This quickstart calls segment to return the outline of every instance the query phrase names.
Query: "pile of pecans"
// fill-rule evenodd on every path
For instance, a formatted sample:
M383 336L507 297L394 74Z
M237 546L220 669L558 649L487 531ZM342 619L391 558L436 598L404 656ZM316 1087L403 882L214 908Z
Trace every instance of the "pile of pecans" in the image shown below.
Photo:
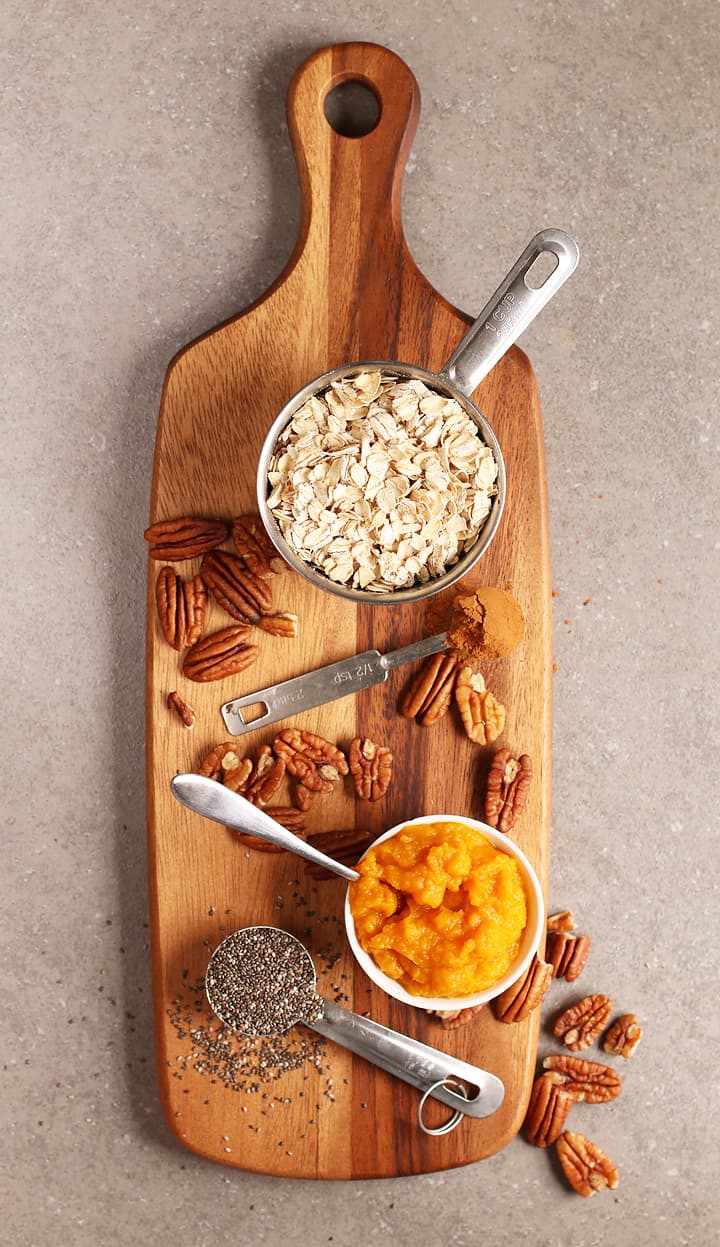
M470 740L481 745L493 744L505 728L506 710L487 688L482 674L465 665L460 665L453 651L432 656L426 659L405 688L398 705L399 712L403 717L416 719L424 727L433 726L446 715L454 699L466 734Z
M597 993L584 997L558 1015L553 1026L554 1036L563 1042L566 1053L546 1055L542 1063L543 1070L533 1085L524 1125L526 1139L535 1146L545 1148L555 1144L559 1161L570 1184L578 1194L588 1197L601 1190L617 1188L619 1178L617 1168L599 1147L584 1135L564 1129L573 1102L608 1103L620 1095L622 1080L617 1071L602 1063L573 1055L588 1048L605 1032L603 1047L607 1054L630 1059L643 1036L636 1014L622 1014L608 1027L612 1011L610 996ZM575 981L584 970L590 947L590 937L576 934L572 912L565 911L547 918L547 953L553 977Z
M365 737L356 737L351 741L347 754L331 742L312 732L288 728L280 731L271 743L258 746L251 756L242 757L234 742L224 742L214 747L203 759L197 772L222 783L260 808L266 808L273 818L294 833L304 837L306 832L305 815L319 795L329 793L342 778L351 775L358 800L379 801L386 793L392 779L393 755L389 749ZM293 805L271 805L286 775L295 780L292 792ZM278 847L243 833L234 833L241 842L258 851L282 852ZM344 849L346 854L349 846L347 833L322 833L320 837L310 837L313 843L324 837L345 837ZM353 849L357 845L359 833L352 833ZM354 859L362 853L363 843Z
M252 627L276 637L291 638L297 636L297 617L289 612L273 610L271 579L288 568L271 543L258 516L246 515L235 518L230 525L218 518L185 517L154 523L143 534L150 545L150 557L165 563L158 574L154 593L161 630L167 643L178 652L187 650L181 667L185 677L197 683L218 680L245 670L256 660L260 648L248 640ZM208 593L233 620L234 624L203 637ZM168 702L187 726L192 726L195 714L174 692ZM170 564L200 558L199 572L185 581ZM231 537L234 552L219 548Z

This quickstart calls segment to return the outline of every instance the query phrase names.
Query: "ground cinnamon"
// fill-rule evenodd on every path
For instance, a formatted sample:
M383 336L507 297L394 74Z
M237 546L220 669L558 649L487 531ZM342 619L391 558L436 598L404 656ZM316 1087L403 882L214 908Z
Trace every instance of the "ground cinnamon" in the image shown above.
M524 615L517 601L506 591L493 587L482 587L469 594L459 596L454 600L452 617L447 632L449 645L458 655L460 661L471 664L480 662L484 659L505 657L514 651L523 640L525 627Z

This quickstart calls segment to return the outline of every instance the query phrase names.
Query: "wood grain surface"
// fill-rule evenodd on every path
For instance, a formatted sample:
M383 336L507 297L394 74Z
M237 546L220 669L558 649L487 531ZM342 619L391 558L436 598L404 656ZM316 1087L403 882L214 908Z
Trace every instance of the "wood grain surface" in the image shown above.
M313 882L300 859L248 850L225 829L189 813L173 800L168 785L172 774L195 768L211 746L227 738L218 707L232 697L367 648L392 649L437 629L427 605L359 607L311 587L293 573L273 579L276 608L298 614L301 634L294 642L260 634L261 659L241 677L200 685L181 676L181 657L162 640L154 604L154 580L162 563L149 567L147 681L148 835L154 999L159 1080L166 1121L181 1143L208 1158L249 1170L288 1176L332 1178L376 1177L439 1170L484 1158L507 1144L521 1125L533 1075L538 1018L511 1027L497 1022L489 1008L469 1027L446 1032L434 1018L386 998L353 964L342 931L343 882ZM288 117L303 197L298 243L282 276L256 304L183 350L168 368L158 424L150 520L187 514L233 516L253 509L255 464L265 433L278 410L297 389L328 368L362 359L388 358L439 368L458 343L471 319L450 305L420 274L404 242L399 201L403 169L419 114L419 89L407 66L391 52L370 44L345 44L319 50L302 65L288 88ZM466 1118L451 1135L428 1138L416 1125L418 1093L330 1043L317 1069L310 1064L254 1091L233 1090L208 1062L190 1031L209 1025L200 987L211 951L229 930L255 923L278 924L300 936L316 957L321 991L376 1019L494 1072L506 1085L504 1105L483 1122ZM508 485L506 511L494 542L464 584L511 586L527 617L527 639L512 657L486 666L488 685L509 710L502 744L532 755L536 767L530 802L513 834L546 885L549 843L551 692L549 551L542 427L532 368L520 350L511 349L473 396L496 430L506 461ZM361 826L378 833L406 818L427 813L483 815L484 780L491 753L468 742L454 713L429 730L397 717L396 702L410 671L393 672L387 684L289 719L346 747L354 735L367 735L394 748L396 773L388 796L378 804L356 803L350 782L316 803L308 817L310 831ZM326 121L322 103L329 90L347 79L369 84L381 103L377 128L363 138L343 138ZM167 694L175 688L196 711L196 726L188 731L166 707ZM247 750L274 737L273 728L240 739ZM205 631L232 621L214 604ZM183 576L197 571L196 560L176 565ZM515 256L497 261L498 282ZM433 1103L429 1117L440 1122L447 1112ZM491 292L478 289L478 308Z

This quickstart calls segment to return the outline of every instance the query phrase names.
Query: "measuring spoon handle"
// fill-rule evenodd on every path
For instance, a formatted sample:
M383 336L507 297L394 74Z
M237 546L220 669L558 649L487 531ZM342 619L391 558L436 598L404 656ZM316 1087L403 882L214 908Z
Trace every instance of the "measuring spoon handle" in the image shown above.
M467 395L471 394L493 367L545 306L576 268L579 258L579 249L574 239L562 229L545 229L533 237L528 245L451 356L440 371L440 375ZM537 287L526 280L532 267L543 253L551 253L556 259L555 269Z
M219 782L208 777L190 773L176 775L170 782L171 791L179 802L195 812L234 829L255 836L317 864L350 881L359 878L358 872L336 861L289 831L263 811Z
M396 1077L429 1094L447 1106L471 1117L482 1118L490 1115L498 1109L504 1099L504 1086L501 1080L492 1074L339 1006L330 1000L324 1000L324 1012L321 1018L306 1025ZM471 1085L467 1100L449 1088L436 1085L454 1076Z

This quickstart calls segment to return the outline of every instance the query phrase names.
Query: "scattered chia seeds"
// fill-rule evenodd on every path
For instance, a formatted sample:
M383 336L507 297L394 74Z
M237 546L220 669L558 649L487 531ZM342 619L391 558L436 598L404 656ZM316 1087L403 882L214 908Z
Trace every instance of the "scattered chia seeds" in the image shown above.
M256 926L239 930L226 938L213 953L206 976L206 990L212 1008L225 1025L247 1036L266 1037L283 1035L298 1022L311 1022L322 1015L323 1003L315 991L316 979L312 959L295 937L275 927Z
M189 1001L183 996L176 997L167 1012L178 1038L191 1040L191 1050L176 1058L177 1078L189 1069L209 1078L211 1083L220 1082L231 1091L251 1095L261 1093L262 1088L278 1080L287 1072L300 1069L310 1063L321 1076L325 1071L326 1048L320 1037L270 1037L250 1039L240 1036L211 1015L206 1004L204 979L192 985L193 1000ZM275 1096L276 1100L289 1103L289 1097Z

